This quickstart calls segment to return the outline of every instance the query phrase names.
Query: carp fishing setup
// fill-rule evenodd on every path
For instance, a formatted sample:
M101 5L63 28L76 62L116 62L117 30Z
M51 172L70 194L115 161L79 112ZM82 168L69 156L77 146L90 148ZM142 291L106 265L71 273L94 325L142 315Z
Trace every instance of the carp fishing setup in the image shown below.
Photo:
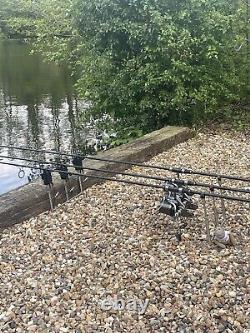
M0 164L14 166L19 168L18 175L21 178L28 177L29 182L41 178L45 186L47 186L51 210L55 209L51 192L54 174L59 174L61 179L64 183L66 200L69 200L69 190L67 185L70 176L77 176L79 181L79 192L83 191L82 181L91 178L98 179L104 181L112 181L132 185L147 187L162 190L164 194L159 206L159 212L167 215L176 220L183 218L194 218L194 212L198 209L198 202L193 199L197 197L202 201L204 211L207 241L211 241L210 226L207 208L207 199L211 199L215 220L215 228L220 227L218 206L216 201L219 199L223 221L226 221L226 208L225 201L233 201L244 204L250 204L250 188L248 187L250 183L250 178L246 178L238 176L220 174L203 171L196 171L188 168L152 165L145 163L114 160L91 155L83 155L77 152L69 153L57 151L36 149L25 147L21 147L0 145L0 148L7 149L9 153L5 155L0 155ZM117 165L121 164L129 168L135 166L143 168L170 172L175 174L175 178L170 178L159 176L152 176L140 173L124 172L113 170L94 168L83 165L86 160L98 161ZM195 181L188 179L182 179L181 175L191 175L194 177L204 177L209 179L209 183ZM237 182L237 186L231 187L222 185L224 180L229 180L232 182ZM18 153L22 153L35 154L37 158L29 158L18 156ZM113 177L117 175L125 177L130 177L129 179L117 178ZM177 236L181 240L181 231ZM85 171L92 171L86 175ZM234 193L228 196L227 192ZM239 182L243 185L239 187ZM134 182L131 178L135 178ZM48 155L49 159L45 157Z

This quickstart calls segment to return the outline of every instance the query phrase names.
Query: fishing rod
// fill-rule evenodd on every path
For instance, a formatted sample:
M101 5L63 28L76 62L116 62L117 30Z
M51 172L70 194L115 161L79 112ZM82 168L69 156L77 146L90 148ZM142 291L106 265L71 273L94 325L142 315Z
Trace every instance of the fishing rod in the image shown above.
M222 209L224 221L226 218L224 200L228 200L250 204L250 199L232 196L223 195L222 190L220 194L214 193L214 188L209 187L210 192L201 192L185 187L191 182L179 179L175 180L163 179L160 177L152 177L145 175L147 179L151 180L155 178L162 181L162 184L152 184L144 182L134 181L123 179L106 177L97 175L86 175L82 173L83 168L81 159L81 165L77 162L74 167L77 172L68 171L66 164L64 165L54 162L55 168L51 168L51 162L29 160L25 162L37 163L33 165L9 162L0 160L0 164L19 167L21 172L25 175L23 168L27 168L34 171L39 169L43 183L47 188L51 210L53 210L54 206L51 193L51 189L53 186L53 180L52 173L59 173L64 183L70 175L78 176L79 180L84 177L85 181L89 178L102 180L103 181L112 181L125 184L142 186L149 188L160 189L164 191L164 196L160 204L158 212L170 216L176 223L180 217L190 218L194 217L194 211L198 209L198 205L192 201L193 196L198 195L203 204L206 234L207 241L211 242L210 227L210 220L208 217L208 213L206 203L206 198L212 198L213 202L213 209L215 216L215 227L217 228L219 224L218 213L215 204L215 199L221 199L223 211ZM181 225L176 235L177 240L180 241L182 236ZM107 170L88 168L93 171L106 172ZM65 185L66 199L69 200L69 198L66 186ZM127 176L133 175L129 173L120 173L120 175ZM134 176L144 177L144 175L133 174ZM116 172L108 171L114 176ZM80 188L82 193L82 184L80 181ZM38 162L43 162L37 167ZM48 163L48 168L43 165Z
M132 177L141 178L166 182L166 181L170 182L175 183L180 186L191 186L202 187L210 189L210 191L218 190L225 191L237 192L239 193L250 194L250 189L241 189L222 186L216 185L212 185L203 183L195 182L190 180L172 179L167 179L162 177L154 176L150 176L143 174L131 173L116 171L107 170L101 169L82 166L82 170L86 170L99 172L111 174L113 175L118 174L124 176L128 176ZM75 165L63 163L61 161L57 161L33 160L26 158L8 156L0 155L0 158L8 159L12 159L34 163L41 165L45 164L49 164L54 165L58 167L64 167L66 172L68 168L75 168Z
M250 203L250 199L230 196L218 194L210 192L204 192L189 190L191 189L179 188L177 189L169 185L166 185L166 179L163 184L151 184L143 182L133 181L102 176L94 175L86 175L79 173L69 171L67 172L65 171L66 174L75 176L84 177L85 179L90 178L103 180L114 181L120 183L149 187L158 189L162 189L165 191L181 194L194 195L198 195L207 197L222 198L226 200ZM58 169L50 169L43 166L31 166L23 164L13 163L4 161L0 161L0 164L14 166L21 168L26 168L39 170L44 171L49 171L52 173L58 173L62 170Z
M206 171L195 171L191 169L179 167L172 167L170 166L166 167L140 163L141 162L135 162L121 161L110 159L86 155L76 154L71 154L63 152L39 149L35 149L23 147L12 146L0 145L0 148L15 149L13 150L27 151L39 153L45 153L49 154L70 157L74 157L72 158L78 157L82 159L86 159L99 161L119 164L131 166L137 166L141 167L154 169L163 170L175 173L178 175L182 174L197 175L209 177L216 178L221 182L222 179L232 180L246 182L250 182L250 178L247 178L229 175L205 172Z
M60 168L56 169L52 169L41 166L43 165L37 166L33 166L21 164L13 163L8 162L0 160L0 164L7 165L15 166L21 168L30 168L28 169L43 171L41 175L44 184L47 188L51 210L52 211L54 210L54 206L51 193L51 189L53 185L52 173L57 173L62 174L63 171L63 177L61 175L61 180L62 179L65 179L72 175L74 176L78 176L79 179L85 178L85 181L89 178L102 180L107 181L114 181L114 180L119 183L123 183L127 184L136 185L153 188L162 189L165 187L155 184L150 184L137 182L133 182L128 180L123 180L115 179L107 177L88 175L87 177L81 173L64 171ZM65 188L67 201L69 200L68 191L66 185ZM80 187L82 193L83 188L82 187L82 182L80 182Z
M79 173L68 171L70 172L65 172L66 174L75 176L84 177L85 179L90 178L103 180L114 181L120 183L143 186L148 187L160 189L164 189L166 187L163 185L152 184L146 183L136 182L128 180L117 179L106 177L95 175L86 175ZM62 170L58 169L50 169L46 168L41 165L42 166L32 166L32 170L33 169L43 171L48 171L48 170L53 173L58 173ZM31 168L29 165L20 164L3 161L0 160L0 164L14 166L21 168Z

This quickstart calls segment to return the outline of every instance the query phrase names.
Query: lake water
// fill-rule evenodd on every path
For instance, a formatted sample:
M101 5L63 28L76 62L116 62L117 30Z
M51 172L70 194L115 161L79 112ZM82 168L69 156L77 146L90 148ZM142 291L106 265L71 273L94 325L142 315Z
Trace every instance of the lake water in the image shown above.
M7 145L28 146L39 148L69 150L73 147L78 147L79 143L89 134L89 130L80 129L75 125L79 123L80 111L87 108L87 105L77 100L73 85L73 81L66 68L62 68L52 64L45 64L39 55L31 55L29 46L21 42L12 40L6 41L0 41L0 145ZM18 175L19 168L13 167L0 164L0 195L27 183L27 177L20 179ZM0 148L0 155L5 155L11 152Z

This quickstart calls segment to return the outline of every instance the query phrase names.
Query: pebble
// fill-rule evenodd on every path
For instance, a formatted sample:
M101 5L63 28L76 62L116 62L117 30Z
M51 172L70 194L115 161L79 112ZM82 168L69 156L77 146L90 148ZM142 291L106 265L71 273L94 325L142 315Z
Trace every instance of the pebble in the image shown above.
M228 294L231 298L235 298L237 295L238 294L234 291L229 291Z

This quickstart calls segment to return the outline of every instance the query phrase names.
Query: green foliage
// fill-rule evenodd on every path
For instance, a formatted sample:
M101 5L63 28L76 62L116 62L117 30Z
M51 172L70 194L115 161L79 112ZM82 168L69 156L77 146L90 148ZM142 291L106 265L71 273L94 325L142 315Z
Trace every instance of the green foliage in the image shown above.
M128 143L140 137L144 134L142 130L133 126L128 127L124 126L117 129L116 136L116 138L110 139L108 143L111 147L115 147L120 145Z
M231 105L224 108L216 112L215 119L217 123L221 123L230 125L232 127L237 130L243 131L245 130L249 132L250 124L250 109L249 104L247 105Z
M0 0L0 29L1 33L8 37L20 38L29 37L33 36L34 32L34 24L38 16L37 3L30 0Z
M39 6L39 12L40 18L36 22L35 26L36 34L36 38L33 45L35 51L44 54L48 60L60 63L65 62L69 64L74 62L70 60L73 58L74 50L77 46L78 36L71 23L71 9L73 0L64 0L63 2L60 0L42 0Z
M0 0L0 30L6 37L28 39L33 45L33 51L41 53L50 61L70 63L74 48L76 48L77 32L73 29L71 15L71 9L73 0L64 0L63 2L60 0L39 0L35 1L29 0Z
M80 96L89 101L92 115L96 118L108 113L113 119L120 119L127 129L120 135L125 139L133 136L132 128L138 134L169 124L193 124L217 115L216 111L225 105L239 101L249 95L250 72L249 51L246 40L250 38L249 8L245 0L218 0L214 2L206 0L66 0L0 0L0 24L2 32L6 35L37 37L33 42L34 51L42 53L50 60L59 63L66 62L77 79L77 86Z
M101 0L78 0L75 9L75 23L83 40L81 47L82 56L77 62L82 71L78 85L82 96L91 100L93 112L100 113L108 112L115 117L122 117L133 123L140 124L141 129L158 128L167 123L194 123L209 116L213 110L224 104L239 100L246 85L246 49L245 44L240 50L236 51L240 44L245 42L245 34L243 21L246 16L244 6L239 6L237 1L219 0L213 3L209 0L187 0L183 1L163 0Z

